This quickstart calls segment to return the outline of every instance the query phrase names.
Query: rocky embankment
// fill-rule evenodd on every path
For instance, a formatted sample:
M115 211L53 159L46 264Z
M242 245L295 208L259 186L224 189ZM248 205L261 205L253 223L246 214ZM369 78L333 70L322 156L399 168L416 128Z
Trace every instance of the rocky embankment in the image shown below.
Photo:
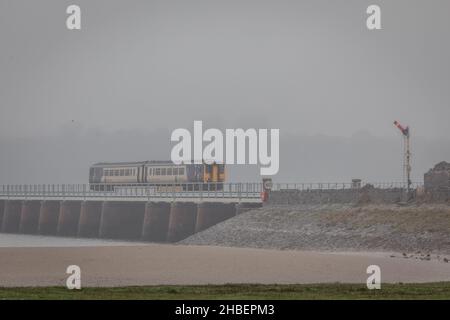
M283 249L328 251L384 251L397 252L399 257L427 260L432 258L436 258L448 262L446 257L450 252L450 206L425 204L404 206L394 205L370 205L362 206L340 205L321 205L269 206L249 211L218 224L202 232L196 234L180 242L182 244Z

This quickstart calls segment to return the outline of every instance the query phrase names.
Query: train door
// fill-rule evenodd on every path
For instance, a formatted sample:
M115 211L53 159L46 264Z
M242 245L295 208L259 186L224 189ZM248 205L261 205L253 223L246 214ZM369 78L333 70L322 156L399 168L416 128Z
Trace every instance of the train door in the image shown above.
M212 179L210 179L214 182L218 182L219 180L219 169L217 164L213 164L212 167Z
M143 165L138 167L137 168L137 182L139 183L143 183L147 180L146 177L146 169L145 165Z
M219 180L219 169L217 164L209 164L211 165L205 164L204 182L206 183L211 182L218 182Z

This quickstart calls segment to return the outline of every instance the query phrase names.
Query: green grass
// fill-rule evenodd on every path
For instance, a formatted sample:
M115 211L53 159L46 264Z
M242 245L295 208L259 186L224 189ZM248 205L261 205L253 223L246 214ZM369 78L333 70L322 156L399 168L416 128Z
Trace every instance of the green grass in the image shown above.
M414 284L383 284L381 290L369 290L362 284L320 284L306 285L302 284L294 285L279 285L237 284L190 286L147 286L104 288L84 288L80 290L69 290L63 287L38 287L16 288L0 288L0 299L63 299L67 300L74 299L204 299L288 299L450 299L450 282L442 282L438 283Z

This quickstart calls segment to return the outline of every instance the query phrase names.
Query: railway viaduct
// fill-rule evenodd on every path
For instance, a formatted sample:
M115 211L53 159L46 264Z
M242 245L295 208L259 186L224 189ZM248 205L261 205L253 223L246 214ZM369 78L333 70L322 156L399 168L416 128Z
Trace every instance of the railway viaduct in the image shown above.
M168 188L152 189L146 186L128 186L117 188L113 191L92 190L87 185L74 185L0 186L0 232L95 238L137 240L155 242L176 242L250 209L261 207L264 199L264 205L306 205L345 204L363 205L372 203L387 204L406 204L405 199L409 202L450 202L450 191L446 188L441 194L424 193L421 184L414 185L413 193L405 194L406 189L402 183L367 184L363 187L353 184L338 183L334 184L273 184L269 193L262 183L248 184L224 184L222 188L201 189L189 184L181 189Z
M159 242L176 242L245 211L262 206L259 193L255 192L238 193L234 190L226 190L210 192L198 191L170 193L166 192L149 193L135 187L113 192L98 192L69 186L53 188L46 186L8 186L0 190L0 232L11 233L90 238L116 239Z

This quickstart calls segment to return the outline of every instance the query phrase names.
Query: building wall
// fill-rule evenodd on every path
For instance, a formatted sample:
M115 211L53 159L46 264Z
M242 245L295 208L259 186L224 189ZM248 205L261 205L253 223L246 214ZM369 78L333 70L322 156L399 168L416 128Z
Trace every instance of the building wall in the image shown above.
M432 192L438 189L443 189L450 188L450 163L442 162L437 164L434 168L430 169L424 176L424 184L426 192Z

